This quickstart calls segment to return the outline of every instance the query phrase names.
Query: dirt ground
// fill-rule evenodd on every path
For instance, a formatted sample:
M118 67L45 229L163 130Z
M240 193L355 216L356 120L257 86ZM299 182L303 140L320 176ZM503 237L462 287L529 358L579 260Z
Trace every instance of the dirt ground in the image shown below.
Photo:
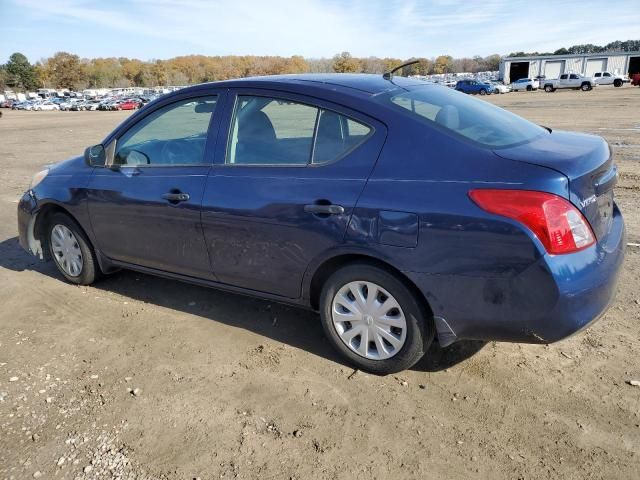
M51 263L42 263L23 252L17 244L16 205L32 174L45 164L79 154L85 146L97 142L128 114L123 112L5 112L0 121L0 423L0 479L51 478L284 479L497 478L520 479L632 479L640 476L640 387L628 382L640 379L640 248L629 246L617 300L603 319L581 334L551 346L463 342L444 349L433 347L424 361L411 370L395 376L379 377L355 371L342 363L324 339L316 314L293 308L130 272L117 273L92 287L76 287L63 282ZM613 145L621 174L616 197L626 218L629 243L640 241L640 88L599 88L594 92L519 93L491 96L488 100L551 128L592 132L603 136Z

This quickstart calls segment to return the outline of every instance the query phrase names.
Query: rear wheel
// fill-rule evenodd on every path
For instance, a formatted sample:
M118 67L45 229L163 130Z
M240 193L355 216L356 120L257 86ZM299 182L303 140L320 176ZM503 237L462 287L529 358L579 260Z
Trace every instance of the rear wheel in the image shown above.
M581 85L581 90L584 91L588 91L592 89L591 85L588 83L586 82Z
M484 89L480 89L479 94L482 96L486 95L487 93L488 92Z
M615 79L614 82L614 87L622 87L623 83L624 82L620 79Z
M530 85L527 85L526 90L528 91L532 91L533 89L534 88Z
M544 92L550 93L554 91L553 87L550 85L545 85L544 89L546 91Z
M68 215L61 213L56 213L50 219L47 230L48 236L48 248L56 266L65 279L73 284L86 285L93 283L99 275L99 269L93 248L79 225Z
M377 374L389 374L404 370L415 364L424 354L433 340L434 331L430 317L414 294L401 280L387 271L372 265L364 264L351 264L337 271L328 279L323 287L320 300L321 316L323 328L332 345L357 368Z

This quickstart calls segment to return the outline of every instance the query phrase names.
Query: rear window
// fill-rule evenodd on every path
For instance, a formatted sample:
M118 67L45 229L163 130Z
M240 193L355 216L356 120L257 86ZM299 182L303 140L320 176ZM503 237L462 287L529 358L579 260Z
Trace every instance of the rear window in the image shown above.
M441 86L434 85L401 92L395 91L383 96L377 97L378 101L390 104L407 112L418 119L452 132L485 147L496 148L512 146L528 142L540 135L547 133L545 129L505 110L483 101Z

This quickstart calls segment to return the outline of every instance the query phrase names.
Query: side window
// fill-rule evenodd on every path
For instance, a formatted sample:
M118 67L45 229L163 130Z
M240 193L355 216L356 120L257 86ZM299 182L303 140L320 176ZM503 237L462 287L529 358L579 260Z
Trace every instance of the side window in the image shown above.
M595 73L595 78L598 78L602 76L602 74L600 73ZM605 75L606 77L606 74Z
M295 165L322 164L335 160L362 142L371 132L370 128L343 115L316 107L277 98L239 95L237 101L230 131L225 164L234 165Z
M298 103L266 97L248 96L238 96L230 136L226 160L226 164L261 165L306 165L310 162L315 125L318 109Z
M605 77L611 77L611 74L607 72L606 72L602 75Z
M114 164L123 165L186 165L207 163L204 159L204 152L210 120L215 109L217 96L209 96L183 100L166 106L145 117L127 131L117 140Z
M371 131L371 128L345 116L329 110L321 110L318 122L317 133L312 163L317 164L327 163L337 159L364 141Z
M561 81L562 80L566 80L568 77L568 75L566 74L564 74L560 76Z
M575 74L571 74L570 77L570 79L578 79L579 77Z

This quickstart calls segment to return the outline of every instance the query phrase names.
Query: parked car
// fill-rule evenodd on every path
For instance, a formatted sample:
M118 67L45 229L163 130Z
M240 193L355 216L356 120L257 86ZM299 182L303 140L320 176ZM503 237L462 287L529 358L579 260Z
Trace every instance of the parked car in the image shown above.
M631 77L631 85L636 86L640 86L640 73L633 73Z
M422 357L435 337L443 347L461 339L551 343L581 330L600 317L612 301L625 250L625 227L612 192L618 176L609 145L599 136L548 130L490 104L438 85L400 77L385 80L383 76L326 74L255 78L198 85L166 95L130 116L98 145L87 148L84 155L52 166L36 174L18 206L19 244L40 258L52 258L61 275L72 284L91 284L103 275L125 268L316 309L329 342L355 367L383 375L408 368Z
M592 90L597 84L592 77L585 76L575 73L561 74L559 79L546 79L544 83L544 90L548 93L556 91L558 89L572 89L586 91Z
M70 111L75 104L81 101L82 100L73 99L64 97L66 98L59 104L60 110L66 111Z
M39 102L37 101L30 100L26 100L16 104L14 109L19 110L32 111L34 108Z
M89 111L93 111L98 110L99 104L100 106L100 101L98 100L89 100L85 102L85 110Z
M481 82L477 80L469 79L464 79L466 80L461 80L456 83L455 90L465 93L470 94L474 94L485 95L493 93L495 89L490 83Z
M72 111L82 111L86 110L87 102L84 100L78 100L74 102L73 102L70 107L69 109Z
M521 90L532 91L539 89L539 84L538 80L534 80L529 78L521 78L511 83L511 90L516 92Z
M620 75L614 74L610 72L604 71L606 72L596 72L593 76L594 81L598 85L613 85L616 87L622 87L624 83L628 83L631 81L627 75Z
M125 99L117 104L116 109L119 110L134 110L139 108L141 103L137 100L131 99Z
M59 105L51 101L43 101L33 105L33 110L38 111L47 111L60 110Z
M511 92L511 88L509 85L505 85L504 83L496 81L492 81L491 84L494 89L493 93L499 94L503 94Z
M111 110L111 106L113 102L114 104L114 99L112 98L106 98L102 99L98 106L98 110Z

